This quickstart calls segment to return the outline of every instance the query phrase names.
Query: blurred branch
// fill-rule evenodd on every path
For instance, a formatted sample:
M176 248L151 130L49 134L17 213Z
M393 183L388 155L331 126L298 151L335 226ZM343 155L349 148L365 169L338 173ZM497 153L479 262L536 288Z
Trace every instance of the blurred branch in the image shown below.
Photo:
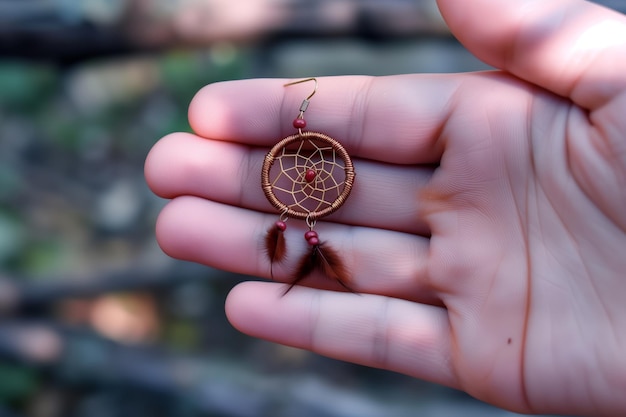
M0 277L0 314L5 314L29 308L56 302L68 298L84 298L112 292L147 291L181 284L186 281L224 278L232 281L232 275L200 265L188 262L178 261L171 261L168 267L142 262L132 267L120 270L101 272L89 277L83 277L71 279L55 277L50 277L32 282L21 279L6 277Z
M382 2L367 0L241 0L237 2L218 0L195 0L166 2L155 0L134 0L69 2L60 0L17 2L10 0L0 0L0 55L53 61L67 64L99 56L175 47L202 46L221 41L254 42L284 37L305 36L358 36L377 38L409 37L422 34L447 35L447 30L438 13L434 0L389 0Z
M168 2L157 0L119 0L111 1L87 0L76 2L61 0L33 0L17 2L13 0L0 0L0 55L57 62L67 64L105 55L119 54L176 47L206 46L216 42L259 42L297 37L357 37L380 40L426 36L450 36L449 32L438 11L435 0L388 0L384 1L362 0L241 0L234 2L219 0L193 0ZM621 12L626 12L626 4L621 0L596 0L596 2Z
M421 415L442 415L432 413L439 405L436 400L420 394L401 400L388 400L378 393L354 383L342 386L308 372L270 374L250 367L245 363L231 361L221 357L197 357L169 354L150 347L132 346L117 344L84 331L65 329L39 323L12 322L0 324L0 357L20 361L46 371L58 386L82 388L109 389L132 393L133 398L140 395L187 404L202 415L214 415L238 417L254 417L261 416L286 417L296 415L304 417L370 417L384 415L390 417L410 417L419 409ZM505 415L503 411L463 400L447 405L445 415L500 417Z

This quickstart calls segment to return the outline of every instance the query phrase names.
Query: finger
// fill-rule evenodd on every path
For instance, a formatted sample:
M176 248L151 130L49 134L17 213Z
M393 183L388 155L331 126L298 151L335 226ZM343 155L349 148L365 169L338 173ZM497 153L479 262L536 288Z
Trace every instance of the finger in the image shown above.
M277 212L266 199L260 184L261 168L266 151L259 148L252 148L227 142L207 140L187 133L177 133L162 139L149 154L145 165L146 178L153 191L162 197L169 198L184 195L193 195L228 204L271 213ZM419 221L418 195L432 174L432 169L407 166L395 166L363 160L354 160L357 178L349 198L339 211L328 217L329 221L395 230L410 233L428 234L428 229L424 222Z
M271 266L263 245L265 233L276 219L276 215L269 215L217 203L191 196L185 196L173 199L162 211L157 221L156 233L158 242L164 251L172 257L204 264L220 269L242 274L270 278L285 282L293 282L293 272L300 259L309 251L303 235L306 230L302 222L289 223L285 235L287 246L286 260ZM321 239L336 250L350 272L349 287L355 291L377 293L438 304L439 300L429 286L425 271L426 260L428 253L428 239L409 234L376 229L319 222L316 227ZM342 289L337 283L322 275L314 275L304 280L301 284L324 288Z
M374 295L359 295L299 288L283 296L280 286L271 283L247 282L235 287L228 296L226 303L226 313L229 320L236 328L247 334L283 344L305 349L334 358L369 366L392 370L451 387L458 387L451 359L450 327L445 309Z
M437 163L441 152L440 145L436 145L436 140L447 115L449 103L460 81L458 77L444 75L418 76L379 77L378 78L355 76L327 78L318 78L319 86L305 114L308 130L318 131L333 137L344 145L352 156L392 163ZM197 134L208 138L235 141L250 145L271 146L282 138L295 132L292 122L298 113L302 100L310 94L313 85L309 82L284 88L286 80L270 79L255 79L212 84L202 89L192 101L189 111L190 124Z
M489 64L512 73L530 82L541 86L557 94L567 97L587 109L595 109L618 95L626 89L626 16L585 1L579 0L479 0L461 2L454 0L439 0L439 6L446 21L455 35L479 58Z

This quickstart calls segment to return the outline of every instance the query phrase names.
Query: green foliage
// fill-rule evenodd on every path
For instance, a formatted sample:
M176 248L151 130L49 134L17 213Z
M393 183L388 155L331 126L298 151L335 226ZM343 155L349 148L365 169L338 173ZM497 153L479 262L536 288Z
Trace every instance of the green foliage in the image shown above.
M98 230L97 205L103 191L122 178L143 183L143 162L148 151L159 138L174 131L188 131L187 108L194 94L205 85L212 82L244 76L248 68L247 55L232 47L222 45L207 51L177 50L160 55L123 57L89 62L69 69L64 69L42 64L0 60L0 229L0 268L21 276L39 276L67 272L84 258L83 249L96 248L108 237ZM153 219L145 218L146 225L134 223L128 225L127 231L145 234L139 241L153 242Z
M4 210L0 210L0 237L0 265L4 262L18 256L20 250L23 246L25 238L25 230L17 217Z
M183 351L198 349L200 341L200 336L197 327L197 323L192 323L191 321L185 320L169 319L164 330L164 342L169 346L175 349Z
M33 65L16 61L8 61L0 64L0 106L12 107L30 111L46 105L45 99L56 87L56 82L55 71L49 66L37 65Z
M39 385L39 378L36 371L27 367L8 363L9 362L0 362L0 403L7 404L11 404L23 401L35 392Z

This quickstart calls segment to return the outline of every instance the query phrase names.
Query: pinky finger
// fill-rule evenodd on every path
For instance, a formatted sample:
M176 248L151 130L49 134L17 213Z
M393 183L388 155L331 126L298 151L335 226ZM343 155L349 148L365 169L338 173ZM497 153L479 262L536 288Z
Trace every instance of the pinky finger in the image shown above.
M433 382L457 388L458 384L452 368L450 334L447 312L442 308L377 295L344 293L296 287L284 296L284 285L275 283L245 282L235 287L227 297L226 310L229 321L238 329L246 334L279 343L309 350L333 358L369 366L395 371Z

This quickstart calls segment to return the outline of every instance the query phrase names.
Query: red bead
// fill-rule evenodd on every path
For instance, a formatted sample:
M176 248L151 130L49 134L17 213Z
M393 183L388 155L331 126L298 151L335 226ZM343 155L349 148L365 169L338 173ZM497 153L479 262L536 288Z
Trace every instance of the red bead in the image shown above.
M308 169L305 174L305 180L307 183L311 183L315 178L317 174L315 170L313 169Z
M302 118L296 118L293 122L293 126L297 129L302 129L306 127L306 121Z
M275 224L275 226L278 230L283 231L285 231L287 227L286 223L283 221L277 221Z
M316 231L310 230L311 231L307 231L304 235L305 240L309 241L312 238L318 238L318 235Z
M315 246L319 244L319 239L316 237L311 237L311 238L307 240L308 244L312 246Z

